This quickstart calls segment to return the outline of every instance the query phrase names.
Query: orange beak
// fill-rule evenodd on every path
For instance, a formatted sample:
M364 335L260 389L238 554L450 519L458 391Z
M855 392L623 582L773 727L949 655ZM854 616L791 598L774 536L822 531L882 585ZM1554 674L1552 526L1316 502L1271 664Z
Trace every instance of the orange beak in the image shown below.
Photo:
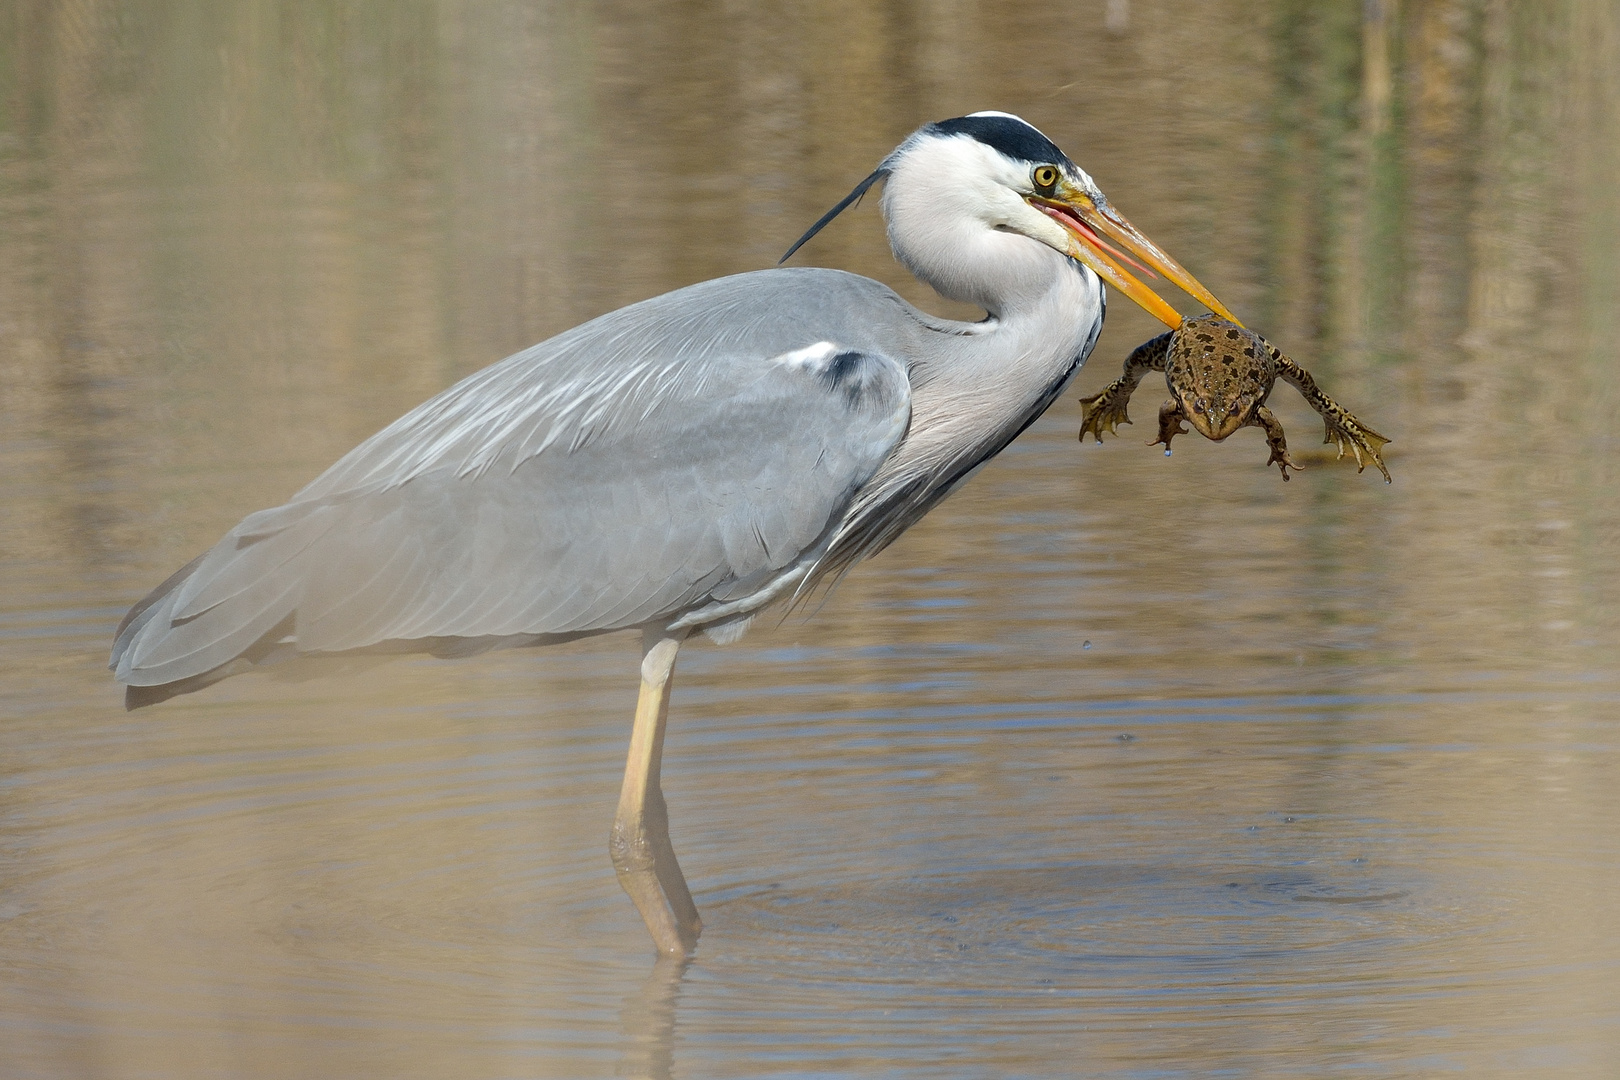
M1157 272L1223 318L1241 324L1216 297L1178 263L1104 201L1094 199L1088 194L1065 184L1059 197L1028 196L1030 203L1055 220L1072 236L1068 254L1093 270L1108 285L1115 288L1172 329L1179 329L1183 316L1120 263L1127 263L1152 277Z

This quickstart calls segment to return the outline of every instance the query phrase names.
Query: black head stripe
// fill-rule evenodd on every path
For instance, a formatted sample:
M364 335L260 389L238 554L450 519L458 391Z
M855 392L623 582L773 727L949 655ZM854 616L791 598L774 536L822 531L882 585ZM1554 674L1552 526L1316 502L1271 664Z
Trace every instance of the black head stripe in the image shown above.
M861 198L869 188L888 175L889 169L885 166L881 166L858 184L854 190L812 225L806 233L788 249L779 261L778 265L784 262L844 210Z
M1007 115L974 115L929 123L919 133L945 136L962 135L973 138L1012 159L1032 163L1055 163L1072 170L1076 168L1064 152L1027 122ZM784 262L843 211L856 202L875 184L889 175L889 162L913 145L909 139L881 166L857 185L853 191L819 219L780 259L778 265Z
M999 115L976 115L944 120L929 125L925 130L942 135L966 135L994 149L1011 159L1033 163L1054 163L1074 167L1063 151L1028 123L1012 117Z

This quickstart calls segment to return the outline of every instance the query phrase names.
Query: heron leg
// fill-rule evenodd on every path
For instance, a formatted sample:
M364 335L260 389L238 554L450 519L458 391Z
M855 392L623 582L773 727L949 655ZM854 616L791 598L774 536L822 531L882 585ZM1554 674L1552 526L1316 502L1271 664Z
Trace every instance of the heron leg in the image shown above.
M660 770L674 662L682 639L649 630L644 632L640 691L620 799L610 838L610 854L620 882L640 912L660 953L682 957L693 952L702 924L669 839L667 808L660 784Z

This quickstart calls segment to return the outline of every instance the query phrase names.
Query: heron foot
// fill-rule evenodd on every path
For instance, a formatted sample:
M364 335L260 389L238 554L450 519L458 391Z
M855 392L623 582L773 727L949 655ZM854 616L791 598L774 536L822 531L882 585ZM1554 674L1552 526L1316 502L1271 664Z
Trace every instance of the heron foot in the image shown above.
M660 954L683 957L692 954L703 925L681 870L667 832L667 812L661 792L650 792L641 819L618 817L610 834L610 854L621 886L637 906Z

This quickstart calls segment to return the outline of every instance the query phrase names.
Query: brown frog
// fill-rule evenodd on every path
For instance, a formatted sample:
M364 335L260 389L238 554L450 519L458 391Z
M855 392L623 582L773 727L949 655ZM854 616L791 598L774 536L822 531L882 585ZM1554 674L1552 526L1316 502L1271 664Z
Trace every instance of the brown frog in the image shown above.
M1164 370L1172 397L1159 408L1159 437L1148 445L1164 444L1168 456L1173 436L1188 433L1184 420L1211 441L1221 441L1244 426L1263 428L1271 453L1267 465L1277 464L1286 482L1290 469L1301 470L1288 455L1282 427L1265 403L1277 377L1291 384L1325 420L1325 443L1337 442L1341 459L1348 449L1362 471L1369 460L1389 482L1391 477L1378 452L1389 440L1369 428L1319 390L1311 375L1254 332L1216 315L1185 319L1179 329L1160 335L1137 347L1127 358L1122 376L1096 395L1082 400L1084 415L1080 438L1091 432L1100 444L1103 431L1113 432L1118 423L1130 423L1125 409L1134 390L1149 370Z

